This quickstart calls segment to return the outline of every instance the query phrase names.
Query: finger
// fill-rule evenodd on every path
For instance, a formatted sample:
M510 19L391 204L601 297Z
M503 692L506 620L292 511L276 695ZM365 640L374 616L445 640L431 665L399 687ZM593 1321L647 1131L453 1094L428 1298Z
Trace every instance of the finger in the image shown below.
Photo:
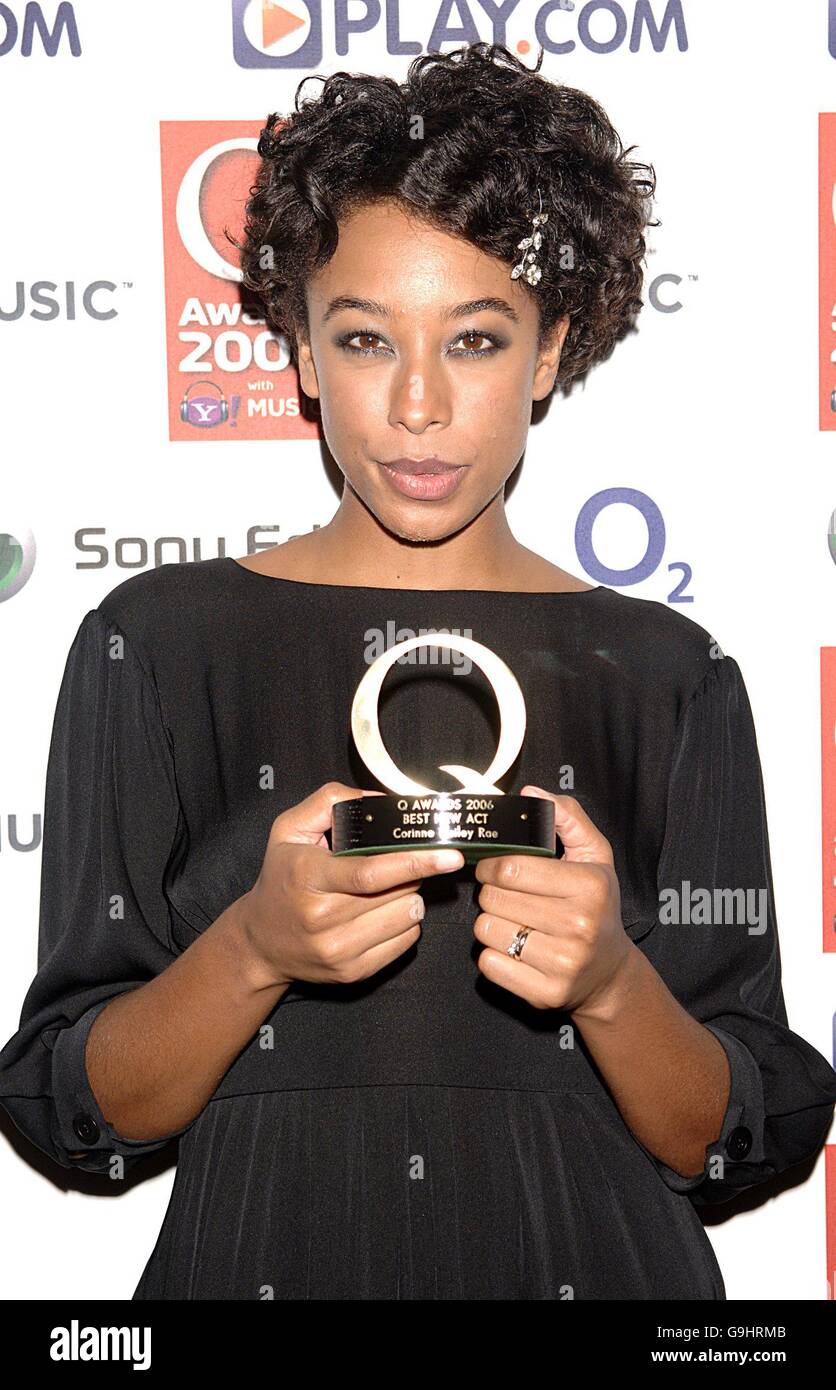
M525 964L552 980L568 968L568 961L564 960L555 939L536 929L530 929L523 945ZM519 932L524 929L519 923L488 913L480 913L473 924L473 934L483 945L507 956L509 949ZM507 957L514 963L521 961L522 957Z
M335 892L323 893L320 899L320 910L317 920L317 929L328 930L339 923L354 921L375 908L398 902L402 903L404 899L418 897L421 902L420 893L421 879L408 880L385 892L378 894L362 894Z
M521 892L536 893L546 896L571 893L568 883L572 878L572 870L577 867L558 859L539 856L510 853L482 858L475 866L475 876L478 881Z
M610 892L614 871L610 866L589 861L570 863L557 859L511 854L486 858L476 864L475 876L483 885L522 895L537 895L556 904L562 902L566 904L572 900L603 899ZM514 911L505 911L504 915L515 921Z
M327 946L338 951L340 958L348 962L355 961L366 953L377 951L407 932L413 932L416 925L420 927L425 911L425 905L419 894L411 893L400 899L367 908L356 916L329 929L324 940ZM419 914L414 916L413 909Z
M420 922L401 933L382 943L369 949L358 961L359 972L354 978L365 979L372 977L389 964L401 956L420 939L421 931Z
M374 855L327 856L318 875L316 887L324 891L361 895L377 894L416 880L421 880L429 876L459 869L464 865L464 855L458 850L426 850L399 851Z
M521 789L521 794L539 796L553 801L555 809L555 829L564 847L564 856L568 862L596 862L614 865L611 845L574 797L555 794L530 784Z
M514 959L492 948L485 948L480 953L477 964L482 974L496 984L523 999L534 1007L545 1009L563 1007L565 1000L555 989L554 982L519 959Z
M557 936L570 930L575 909L572 900L552 895L548 897L505 889L492 884L483 885L478 895L479 906L485 912L551 936Z
M322 841L325 831L331 828L333 804L343 800L358 798L365 795L384 793L370 792L335 781L330 781L316 789L312 794L296 805L277 816L271 828L271 838L280 843L296 843L317 845Z

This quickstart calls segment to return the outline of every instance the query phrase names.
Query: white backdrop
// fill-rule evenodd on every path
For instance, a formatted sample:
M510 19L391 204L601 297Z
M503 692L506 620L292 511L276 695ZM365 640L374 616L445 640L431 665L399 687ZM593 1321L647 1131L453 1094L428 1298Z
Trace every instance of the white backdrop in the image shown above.
M628 592L665 602L679 575L666 566L685 561L693 571L684 608L740 663L754 710L765 780L789 1024L831 1060L836 954L822 952L819 648L836 644L833 565L827 546L827 523L836 503L831 441L818 427L818 114L831 104L836 62L828 53L826 0L787 7L774 0L682 0L685 51L671 32L658 53L648 41L601 54L580 43L566 56L545 55L544 74L586 89L601 101L634 156L657 169L659 227L652 230L647 280L672 275L659 292L672 313L645 303L639 330L534 429L508 515L520 541L595 583L574 552L574 523L586 500L603 488L631 487L649 495L664 517L667 544L661 568ZM22 31L1 56L0 311L13 307L16 283L110 280L115 317L34 319L27 299L22 317L2 322L3 454L1 532L36 538L37 559L29 583L0 608L0 880L5 964L0 985L0 1044L13 1034L35 966L40 853L9 846L10 817L25 843L42 808L48 739L66 652L83 615L130 572L114 563L117 537L200 536L204 555L246 553L248 527L276 527L279 540L328 521L338 503L313 441L217 437L170 441L159 122L263 122L269 110L288 111L303 68L243 68L233 58L233 7L225 0L147 0L140 8L79 0L72 6L82 50L21 53L25 4L8 4ZM8 1298L130 1298L162 1222L174 1166L125 1188L50 1165L31 1167L0 1137L4 1249L1 1294ZM718 1206L708 1228L731 1298L821 1299L826 1296L824 1157L807 1182L732 1219ZM402 78L410 58L387 53L384 17L341 56L334 52L334 0L323 0L323 55L313 71L376 71ZM595 553L612 568L629 568L645 553L646 527L636 510L615 504L594 525ZM619 12L631 23L640 4L626 0L550 14L549 33L578 39L581 10L588 9L593 37L609 38ZM437 0L400 0L401 34L427 43ZM80 569L76 532L98 526L109 558L104 568ZM508 31L509 46L533 33L538 4L520 0ZM493 35L481 5L460 3L450 22L469 14L482 39ZM659 21L665 0L648 0Z

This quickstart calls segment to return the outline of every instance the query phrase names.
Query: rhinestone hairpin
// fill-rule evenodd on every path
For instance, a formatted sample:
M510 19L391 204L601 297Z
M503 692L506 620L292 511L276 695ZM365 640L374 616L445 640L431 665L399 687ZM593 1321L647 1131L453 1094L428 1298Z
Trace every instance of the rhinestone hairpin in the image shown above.
M548 222L548 213L542 212L542 199L538 189L539 212L528 215L532 223L532 232L518 243L517 249L521 250L523 254L518 264L514 266L511 272L511 278L516 279L522 276L532 286L538 283L542 275L542 270L537 261L537 253L541 247L543 238L540 228Z

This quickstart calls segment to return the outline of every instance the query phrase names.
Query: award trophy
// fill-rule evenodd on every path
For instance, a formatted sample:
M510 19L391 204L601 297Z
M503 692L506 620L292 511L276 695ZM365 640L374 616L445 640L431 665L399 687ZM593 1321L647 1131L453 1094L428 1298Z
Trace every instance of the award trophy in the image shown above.
M359 797L335 803L332 809L332 852L337 855L365 855L413 849L459 848L467 865L486 857L510 853L556 856L554 803L541 797L504 794L495 782L511 765L522 747L527 715L521 689L511 670L491 649L467 637L436 632L408 639L389 648L372 663L356 689L351 711L351 727L355 744L368 769L392 794ZM440 769L456 778L462 785L452 792L439 791L411 779L398 768L384 746L378 723L378 701L385 674L400 656L425 645L441 646L464 653L482 669L494 690L500 713L500 736L493 761L484 773L460 765L440 765Z

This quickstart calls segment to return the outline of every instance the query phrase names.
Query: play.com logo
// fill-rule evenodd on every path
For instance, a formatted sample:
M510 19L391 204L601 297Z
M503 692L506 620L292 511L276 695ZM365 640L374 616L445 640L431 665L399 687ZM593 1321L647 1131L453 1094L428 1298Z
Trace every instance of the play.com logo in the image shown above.
M683 0L530 0L525 10L526 32L511 36L506 31L521 0L479 0L480 15L471 12L470 0L444 0L401 7L387 0L383 26L383 0L365 0L363 13L349 12L351 0L334 0L327 14L333 26L332 49L340 58L348 54L355 39L383 27L387 54L394 56L441 52L444 44L460 45L487 37L483 30L490 30L490 42L501 44L522 56L533 52L535 47L562 58L580 48L602 57L622 49L632 54L653 53L667 58L672 47L680 54L689 49ZM270 0L233 0L233 50L236 63L247 68L316 68L323 59L322 0L285 0L281 5ZM423 35L405 35L400 22L421 26Z
M323 54L321 0L286 0L282 6L269 0L233 0L233 50L236 63L245 68L273 67L283 68L315 67L321 63Z

